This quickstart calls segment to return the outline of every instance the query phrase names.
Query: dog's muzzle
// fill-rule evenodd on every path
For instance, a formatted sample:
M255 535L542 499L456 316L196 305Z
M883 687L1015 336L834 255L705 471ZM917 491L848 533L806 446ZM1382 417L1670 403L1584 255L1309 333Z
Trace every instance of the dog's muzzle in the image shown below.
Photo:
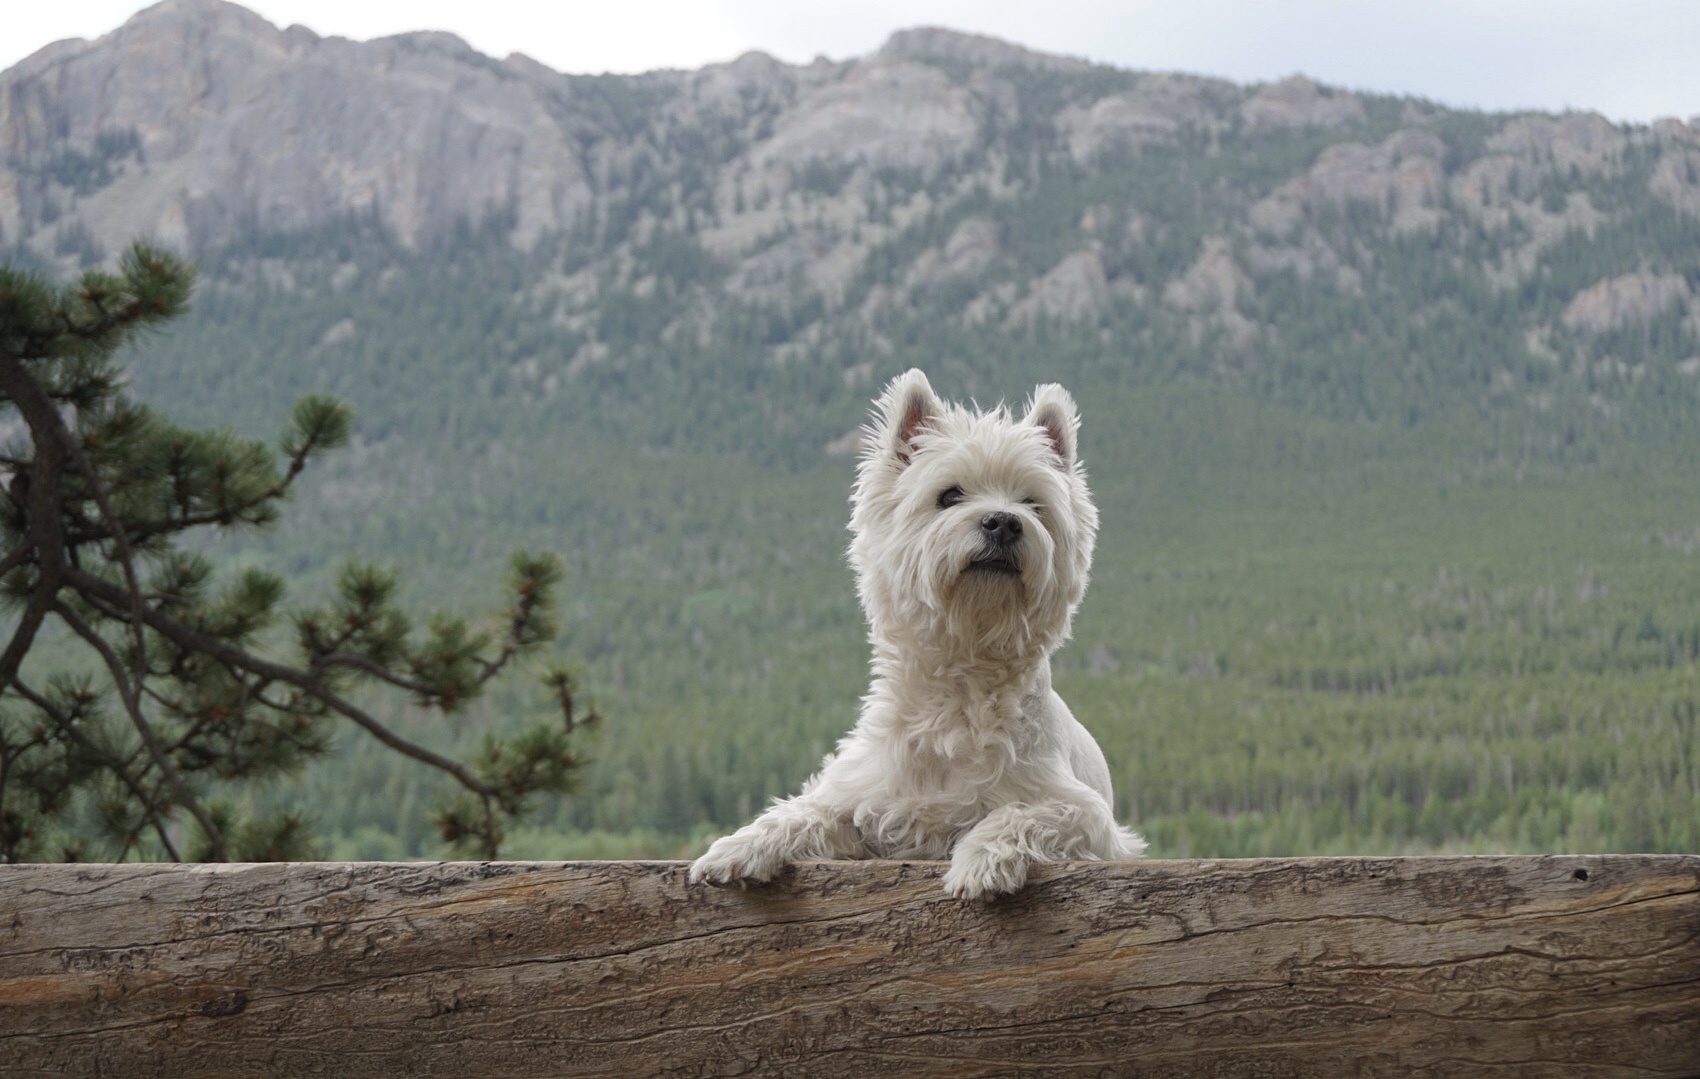
M1019 576L1020 570L1018 550L1023 531L1022 519L1012 513L1000 511L987 514L980 521L982 551L969 563L968 571L973 572Z

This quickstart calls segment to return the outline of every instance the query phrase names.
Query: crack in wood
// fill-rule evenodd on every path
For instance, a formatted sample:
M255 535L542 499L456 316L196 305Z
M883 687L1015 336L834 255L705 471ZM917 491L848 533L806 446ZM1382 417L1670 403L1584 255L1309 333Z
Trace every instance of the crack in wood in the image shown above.
M961 904L938 893L939 863L822 863L798 867L773 885L740 893L687 886L682 863L227 866L0 867L0 1034L10 1075L206 1075L329 1071L347 1075L804 1074L875 1076L1123 1073L1159 1076L1410 1072L1585 1076L1700 1075L1700 856L1270 860L1075 864L1037 868L1031 888L990 904Z

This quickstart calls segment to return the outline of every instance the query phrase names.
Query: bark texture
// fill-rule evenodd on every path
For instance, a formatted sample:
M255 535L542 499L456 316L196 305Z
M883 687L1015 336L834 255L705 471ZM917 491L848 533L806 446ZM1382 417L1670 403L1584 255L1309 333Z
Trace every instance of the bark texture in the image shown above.
M940 892L941 863L826 863L804 866L772 885L740 891L687 886L684 863L547 864L0 865L0 1071L9 1076L158 1076L951 1075L1309 1076L1314 1075L1700 1075L1700 856L1584 856L1192 861L1041 866L1024 892L989 903L960 903Z

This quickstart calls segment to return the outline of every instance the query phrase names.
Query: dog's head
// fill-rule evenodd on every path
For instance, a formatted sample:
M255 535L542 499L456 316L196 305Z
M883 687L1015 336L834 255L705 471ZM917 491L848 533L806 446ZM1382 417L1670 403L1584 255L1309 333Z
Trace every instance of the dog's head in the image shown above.
M853 495L851 559L874 639L904 650L926 650L945 663L1019 662L1049 655L1068 635L1070 621L1087 583L1098 518L1077 455L1078 412L1070 395L1055 383L1038 386L1022 419L1001 406L981 413L939 400L920 370L911 370L892 381L876 404Z

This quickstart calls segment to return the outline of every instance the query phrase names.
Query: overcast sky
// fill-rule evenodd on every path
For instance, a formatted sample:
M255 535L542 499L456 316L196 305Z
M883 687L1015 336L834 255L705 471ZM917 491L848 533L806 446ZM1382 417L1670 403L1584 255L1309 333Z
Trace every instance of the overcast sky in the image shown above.
M1140 69L1184 70L1252 82L1303 72L1334 86L1421 95L1447 104L1491 108L1594 109L1620 121L1700 115L1700 0L1055 0L593 0L259 0L247 5L282 27L299 22L318 32L362 39L416 29L448 29L494 57L520 50L559 70L632 72L663 67L695 67L759 49L796 63L824 54L838 60L872 51L895 29L930 24L989 34L1032 47ZM144 6L134 0L0 0L0 69L58 38L100 36Z

